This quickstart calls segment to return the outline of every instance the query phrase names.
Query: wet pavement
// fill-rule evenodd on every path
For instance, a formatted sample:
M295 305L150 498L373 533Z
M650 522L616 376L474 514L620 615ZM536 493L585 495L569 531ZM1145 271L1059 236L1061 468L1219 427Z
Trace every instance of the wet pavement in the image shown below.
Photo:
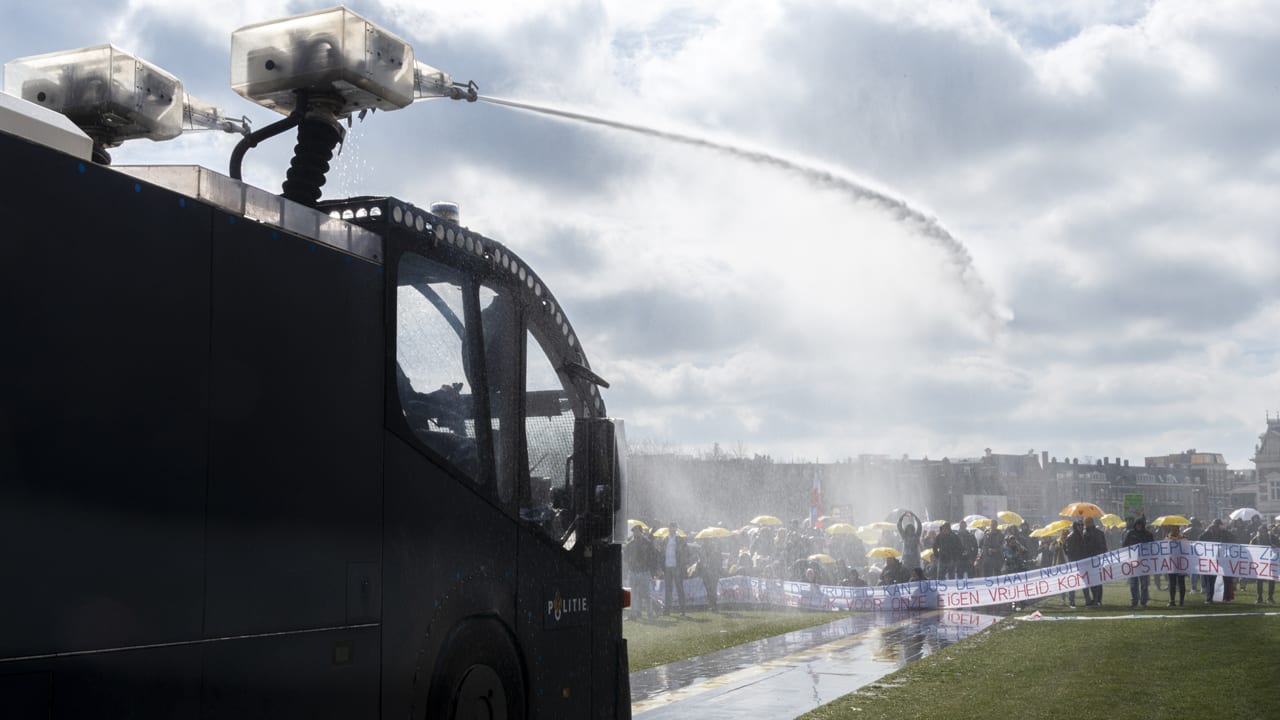
M935 611L906 613L861 613L844 616L833 622L630 674L632 707L634 720L657 720L669 718L793 718L848 693L997 622L1002 617L964 611Z

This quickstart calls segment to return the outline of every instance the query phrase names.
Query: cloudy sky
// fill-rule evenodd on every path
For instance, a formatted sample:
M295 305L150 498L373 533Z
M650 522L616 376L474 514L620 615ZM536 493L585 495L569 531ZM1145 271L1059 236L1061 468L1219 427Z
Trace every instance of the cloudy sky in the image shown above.
M484 94L616 118L768 152L902 199L953 235L959 247L894 209L798 172L709 150L483 104L431 101L355 125L325 196L386 193L420 204L447 198L461 203L464 223L511 246L538 270L569 312L597 370L614 385L605 398L636 443L694 451L710 447L828 461L868 452L937 457L1045 450L1056 456L1140 458L1192 448L1225 453L1232 467L1247 468L1267 413L1280 410L1280 8L1269 2L1151 1L978 2L598 0L370 1L350 6L412 42L419 59L479 85ZM227 86L229 33L241 25L328 6L311 2L7 0L0 44L7 58L110 41L172 71L197 95L263 125L274 116L234 95ZM139 141L113 151L117 162L198 162L224 171L234 138L195 134L162 145ZM293 142L279 139L248 155L245 178L278 189Z

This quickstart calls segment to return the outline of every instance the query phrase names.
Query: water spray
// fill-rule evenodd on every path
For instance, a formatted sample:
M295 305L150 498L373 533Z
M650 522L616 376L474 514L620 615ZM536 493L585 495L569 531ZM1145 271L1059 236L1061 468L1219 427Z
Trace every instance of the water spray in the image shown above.
M811 182L845 192L860 200L868 200L889 211L897 221L916 225L924 235L937 243L948 255L963 282L982 302L995 325L1004 322L1003 313L999 310L992 293L975 269L968 249L934 218L924 214L901 199L866 186L850 178L775 154L745 148L716 140L557 108L482 95L476 99L490 104L637 133L670 141L714 150L753 162L769 165L800 174Z

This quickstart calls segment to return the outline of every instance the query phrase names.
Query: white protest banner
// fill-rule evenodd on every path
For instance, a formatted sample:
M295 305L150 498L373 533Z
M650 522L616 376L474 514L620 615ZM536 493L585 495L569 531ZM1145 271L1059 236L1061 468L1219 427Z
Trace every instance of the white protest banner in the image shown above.
M1024 602L1127 578L1164 574L1197 574L1267 580L1280 578L1280 549L1263 546L1178 540L1165 540L1122 548L1071 563L991 577L918 581L888 586L866 587L831 586L763 578L739 576L719 579L718 594L719 602L836 611L878 611L967 608ZM700 579L685 580L687 603L692 606L706 605L706 592ZM661 606L662 586L657 582L653 597Z

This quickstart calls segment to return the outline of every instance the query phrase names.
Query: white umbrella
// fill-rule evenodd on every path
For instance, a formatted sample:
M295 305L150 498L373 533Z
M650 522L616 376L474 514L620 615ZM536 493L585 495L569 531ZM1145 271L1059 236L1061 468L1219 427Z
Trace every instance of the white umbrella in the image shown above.
M1239 519L1245 522L1250 522L1255 518L1261 516L1261 513L1257 510L1253 508L1240 508L1235 510L1229 515L1230 519L1235 520Z

